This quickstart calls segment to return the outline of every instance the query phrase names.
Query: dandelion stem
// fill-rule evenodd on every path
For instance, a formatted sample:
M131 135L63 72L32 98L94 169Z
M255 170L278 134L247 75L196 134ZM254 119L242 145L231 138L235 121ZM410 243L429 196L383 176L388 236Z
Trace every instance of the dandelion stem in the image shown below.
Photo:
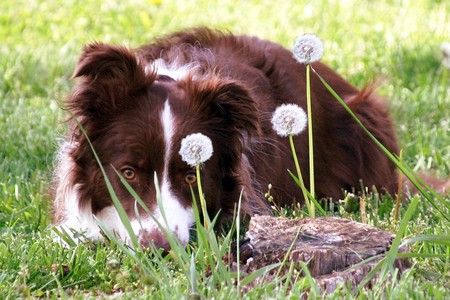
M291 151L293 155L294 162L296 169L298 178L300 183L300 187L302 191L304 199L305 199L305 205L306 205L311 218L315 218L315 213L314 206L312 206L307 194L306 187L305 187L300 168L298 160L292 135L289 135L289 140L291 148Z
M315 198L315 190L314 169L314 161L313 138L313 133L312 118L311 89L310 84L311 86L310 73L310 64L306 64L306 87L307 107L308 129L308 134L309 156L309 162L310 184L310 194ZM311 209L314 210L314 207Z
M197 164L196 166L196 170L197 184L200 201L201 208L203 216L204 221L204 225L205 229L208 229L209 227L208 217L206 207L206 202L202 188L200 172L200 164Z

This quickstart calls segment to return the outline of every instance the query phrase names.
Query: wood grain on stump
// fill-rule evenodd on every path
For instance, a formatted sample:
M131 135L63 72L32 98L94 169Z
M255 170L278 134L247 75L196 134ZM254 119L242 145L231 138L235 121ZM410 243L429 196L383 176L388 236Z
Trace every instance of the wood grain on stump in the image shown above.
M241 245L240 258L242 270L248 273L269 265L283 261L291 246L292 248L287 259L288 264L281 272L280 276L288 272L290 263L293 263L299 273L302 268L294 262L302 261L308 264L309 271L323 290L330 292L336 288L339 282L351 280L353 285L360 283L371 269L380 261L389 250L394 236L381 230L368 225L345 219L333 217L311 219L309 218L297 219L277 218L269 216L255 216L250 220L249 229L246 234L247 241ZM408 267L408 261L404 259L397 259L395 266L401 271ZM372 261L356 266L354 266L371 257L377 257ZM261 280L270 280L270 274Z

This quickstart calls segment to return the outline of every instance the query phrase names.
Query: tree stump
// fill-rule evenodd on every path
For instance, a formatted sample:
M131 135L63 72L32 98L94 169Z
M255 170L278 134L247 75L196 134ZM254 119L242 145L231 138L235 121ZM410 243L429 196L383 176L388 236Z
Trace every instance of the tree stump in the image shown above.
M381 260L390 248L394 236L374 227L346 219L331 217L311 219L309 218L297 219L277 218L269 216L255 216L250 220L249 229L245 235L246 241L240 245L240 267L242 271L250 273L260 268L276 263L282 262L288 252L287 263L278 275L281 276L287 273L292 262L298 274L302 270L299 261L307 263L310 272L318 284L324 291L332 292L341 281L350 282L355 286L359 284L376 264ZM410 265L406 259L397 259L395 265L400 273ZM273 280L278 268L271 273L258 279L252 284L256 284L262 280L268 281ZM354 265L374 256L375 259L357 266ZM407 249L400 249L402 253Z

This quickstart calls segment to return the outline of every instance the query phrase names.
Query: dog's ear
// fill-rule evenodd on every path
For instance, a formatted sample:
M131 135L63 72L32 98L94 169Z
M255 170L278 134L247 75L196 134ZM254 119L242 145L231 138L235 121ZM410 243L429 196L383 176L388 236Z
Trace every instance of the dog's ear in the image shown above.
M73 77L81 77L69 100L69 106L76 115L82 115L87 116L92 114L103 115L115 110L120 109L126 102L130 96L141 91L152 83L154 79L154 74L145 74L144 67L140 65L135 53L123 46L112 46L100 43L92 43L85 47L76 67Z
M228 131L227 135L234 131L245 132L251 135L260 133L259 117L257 109L257 105L250 90L241 83L231 80L226 80L213 77L207 80L201 81L193 81L187 86L189 90L189 95L191 95L191 110L194 115L194 119L204 119L203 121L212 125L218 130Z
M214 101L215 107L217 111L222 117L226 125L234 126L237 129L246 131L250 133L260 132L259 119L259 115L257 109L256 103L251 95L251 91L242 85L236 82L225 82L220 84L215 92Z

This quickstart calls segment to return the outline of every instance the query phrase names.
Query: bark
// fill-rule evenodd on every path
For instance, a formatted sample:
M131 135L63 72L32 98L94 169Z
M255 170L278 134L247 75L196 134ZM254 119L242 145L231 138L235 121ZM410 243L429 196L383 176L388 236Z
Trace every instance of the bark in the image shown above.
M311 218L297 219L278 218L267 216L255 216L250 220L249 229L246 234L246 240L240 244L240 267L243 272L250 273L260 268L273 264L283 262L286 256L286 262L277 276L284 276L293 263L292 276L301 276L302 270L298 261L306 262L312 276L323 291L331 292L342 282L349 283L355 286L360 283L373 268L385 255L389 250L395 236L368 225L345 219L333 217L310 219ZM410 265L406 259L397 259L394 265L399 270L398 275ZM252 286L262 281L271 281L280 268L275 268L271 273L254 281ZM400 249L402 253L407 249ZM372 259L366 262L362 261Z

